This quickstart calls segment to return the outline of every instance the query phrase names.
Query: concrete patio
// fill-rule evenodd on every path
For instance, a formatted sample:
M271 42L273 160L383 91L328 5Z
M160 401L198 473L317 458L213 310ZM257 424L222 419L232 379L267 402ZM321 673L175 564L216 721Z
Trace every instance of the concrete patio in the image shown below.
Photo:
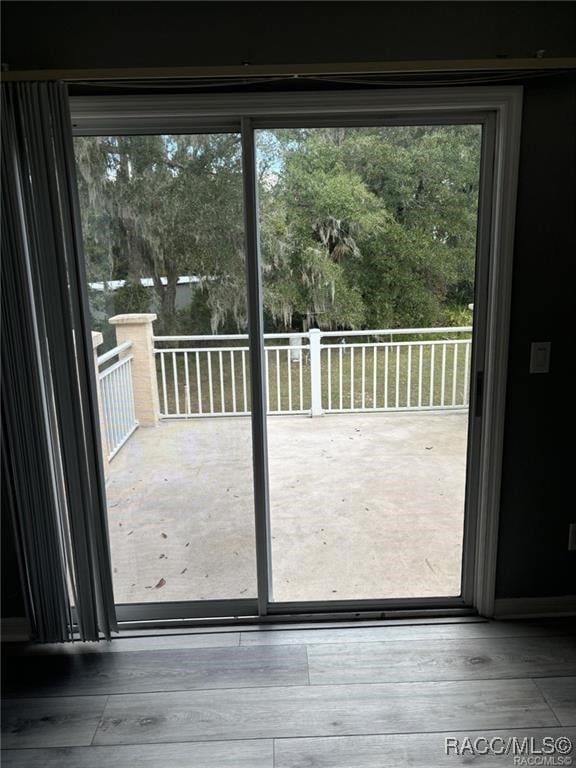
M467 422L466 411L327 415L313 419L302 416L269 416L269 458L274 600L282 601L458 595L460 588ZM216 418L164 421L155 427L140 427L110 463L107 492L116 602L120 603L256 597L250 420L244 417Z

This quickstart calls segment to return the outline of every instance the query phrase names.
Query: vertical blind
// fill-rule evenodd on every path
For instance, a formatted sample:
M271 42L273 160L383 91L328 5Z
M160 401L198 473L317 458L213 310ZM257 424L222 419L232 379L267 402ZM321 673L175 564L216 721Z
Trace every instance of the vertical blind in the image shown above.
M116 628L102 467L98 445L99 431L90 332L86 314L87 298L67 89L59 83L2 84L2 372L2 462L30 622L36 638L43 642L105 638Z

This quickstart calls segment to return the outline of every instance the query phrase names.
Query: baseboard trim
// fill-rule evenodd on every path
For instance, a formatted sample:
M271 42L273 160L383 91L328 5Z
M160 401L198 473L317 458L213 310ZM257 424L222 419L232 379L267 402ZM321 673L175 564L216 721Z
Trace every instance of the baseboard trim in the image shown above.
M495 599L493 618L530 618L560 616L576 616L576 595L530 598L515 598Z
M22 642L29 641L31 638L29 620L24 617L15 617L11 618L3 618L1 621L1 642Z

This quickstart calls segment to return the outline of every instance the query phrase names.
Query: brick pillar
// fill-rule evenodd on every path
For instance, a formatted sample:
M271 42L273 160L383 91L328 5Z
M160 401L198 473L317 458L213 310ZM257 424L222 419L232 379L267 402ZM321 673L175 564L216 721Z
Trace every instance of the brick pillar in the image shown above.
M132 347L124 355L133 355L132 366L133 388L136 418L141 426L156 426L160 418L159 400L153 341L153 321L157 318L156 314L122 314L109 318L109 323L115 326L116 337L118 346L127 341L132 342Z
M100 439L102 458L105 475L106 479L108 475L109 453L106 433L100 380L99 376L98 355L97 349L103 342L103 335L99 332L92 331L92 340L97 393L98 414L100 429Z

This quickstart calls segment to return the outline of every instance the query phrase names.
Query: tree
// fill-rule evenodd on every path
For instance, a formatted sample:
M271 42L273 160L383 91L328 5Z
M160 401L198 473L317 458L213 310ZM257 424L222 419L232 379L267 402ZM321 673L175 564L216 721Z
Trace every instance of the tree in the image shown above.
M178 276L187 274L200 276L212 313L214 330L222 323L228 313L233 315L238 326L243 327L246 321L239 137L234 134L212 134L208 135L166 136L89 137L76 140L83 218L84 236L91 275L104 273L112 278L137 282L143 276L152 278L157 300L161 332L174 332L176 321L175 299Z
M263 253L265 268L265 304L271 316L286 325L294 316L303 318L304 326L313 322L323 327L382 327L440 322L444 301L457 296L461 302L472 301L479 157L479 130L473 126L329 129L273 131L276 142L265 136L265 158L268 172L260 186ZM277 147L275 162L270 160L270 146Z
M441 324L448 307L459 307L473 300L473 290L480 145L479 126L389 126L365 128L325 128L266 130L257 132L261 241L265 312L269 329L389 327ZM134 286L143 277L152 277L161 333L192 329L181 325L175 304L177 278L186 274L200 277L202 291L183 323L209 323L195 331L247 328L240 140L237 134L210 135L94 137L76 139L86 253L90 280L125 279Z

